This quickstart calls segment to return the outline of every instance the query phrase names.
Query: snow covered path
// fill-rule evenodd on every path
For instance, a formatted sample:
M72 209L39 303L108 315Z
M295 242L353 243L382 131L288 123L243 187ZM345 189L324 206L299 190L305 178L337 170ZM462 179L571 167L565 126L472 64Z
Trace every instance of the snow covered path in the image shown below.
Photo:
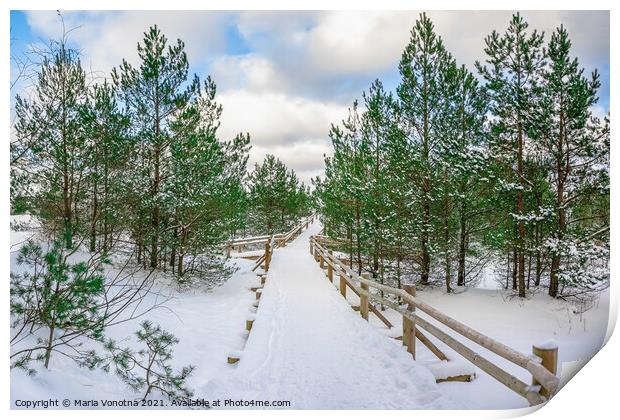
M424 409L455 408L456 404L439 389L431 372L415 362L398 341L388 339L373 328L356 313L338 293L309 253L309 236L320 231L320 224L313 224L287 247L275 251L254 324L243 354L232 375L215 379L197 393L211 398L255 400L289 400L293 409L334 409L395 408Z

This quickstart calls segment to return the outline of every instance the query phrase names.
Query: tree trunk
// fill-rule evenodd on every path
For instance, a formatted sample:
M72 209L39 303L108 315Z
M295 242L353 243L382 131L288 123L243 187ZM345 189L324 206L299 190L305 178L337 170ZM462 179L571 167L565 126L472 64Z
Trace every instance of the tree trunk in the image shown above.
M429 115L428 92L428 74L425 66L423 77L423 118L422 153L422 158L424 169L424 173L422 181L422 218L421 241L421 270L420 283L427 286L429 279L430 265L429 242L430 206L428 194L429 195L431 189L429 175L430 168L429 161Z
M518 221L518 293L519 297L525 297L525 257L524 253L525 239L525 224L521 217ZM519 178L520 188L517 193L517 215L523 216L524 206L523 190L526 186L524 181L523 154L523 129L521 124L519 121L518 128L518 143L517 147L518 151L517 162L517 174Z
M535 270L535 277L534 284L536 287L540 285L541 271L541 262L540 239L541 235L540 230L540 225L541 224L537 223L535 232L536 238L535 237L536 243L536 247Z
M508 290L509 286L510 275L511 269L511 256L510 258L511 252L509 247L507 250L507 257L506 276L506 280L505 289Z
M71 249L72 247L72 238L73 240L71 221L72 223L72 216L71 205L69 195L69 178L67 172L69 168L65 168L63 175L63 235L65 240L66 248Z
M176 251L177 230L175 227L173 234L173 239L172 243L170 259L169 264L172 269L172 272L174 275L175 271Z
M560 112L560 131L558 141L558 150L556 163L557 179L557 186L556 199L558 211L557 245L560 246L563 239L566 228L566 213L564 207L564 197L565 181L570 169L569 164L569 159L568 152L564 152L564 138L565 134L564 121L564 113ZM550 281L548 294L553 297L557 297L559 289L559 271L561 264L561 255L559 249L553 249L552 254L550 276Z
M444 230L443 234L445 258L444 262L445 268L445 280L447 294L452 292L451 284L451 257L450 253L451 249L450 242L450 227L449 223L450 209L450 201L447 193L444 192L443 202L444 210L443 230ZM444 185L448 185L448 178L447 173L448 172L444 171Z
M158 264L158 256L159 234L160 210L157 201L157 195L159 190L160 176L160 150L158 146L155 149L155 169L154 173L153 198L155 202L152 212L151 228L152 228L151 248L150 263L150 268L157 268Z
M161 179L160 166L161 153L162 153L160 140L161 130L160 102L159 91L159 81L156 81L155 89L154 108L155 114L154 121L155 125L154 156L154 176L152 192L152 198L154 201L154 206L152 210L151 225L152 230L150 264L151 268L157 268L158 264L159 231L160 213L158 198L159 188Z
M517 289L517 259L518 259L516 247L513 247L513 259L512 264L513 262L512 273L512 289L515 290Z
M63 91L63 99L60 105L62 109L62 142L63 146L62 163L62 180L63 202L63 235L67 249L72 248L72 243L73 235L71 223L72 222L71 205L69 193L69 168L67 142L67 114L66 105L64 99L64 88ZM63 89L64 87L64 77L63 79Z
M184 255L181 253L179 253L177 260L178 260L177 275L177 276L182 277L184 273L184 267L183 263Z
M361 245L360 238L361 222L360 218L361 220L359 205L360 204L356 203L356 228L357 230L356 235L357 249L357 253L358 275L361 275L362 270L361 255Z
M528 253L528 259L527 278L526 289L529 290L530 288L531 270L532 261L532 257L531 253Z
M353 246L352 231L352 227L348 227L347 230L347 235L349 243L349 268L352 269L353 267Z
M465 270L466 248L466 219L465 215L466 207L466 203L463 201L460 206L459 237L459 244L458 267L458 274L457 285L464 286L465 282Z
M96 229L98 209L98 198L97 189L98 187L96 178L93 181L92 210L92 216L90 234L90 252L95 252L96 248L96 239L97 233Z

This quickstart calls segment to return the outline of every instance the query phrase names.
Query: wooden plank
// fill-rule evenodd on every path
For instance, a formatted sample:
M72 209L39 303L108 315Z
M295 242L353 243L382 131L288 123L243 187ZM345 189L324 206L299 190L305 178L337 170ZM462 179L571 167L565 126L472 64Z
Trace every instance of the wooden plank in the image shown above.
M415 328L415 337L419 339L438 359L446 361L450 361L449 360L446 355L438 348L421 332L419 328Z
M449 382L471 382L471 375L467 374L463 375L460 375L448 377L446 378L436 379L436 383Z
M338 268L335 268L335 273L340 276L341 282L344 277L345 284L343 297L344 295L346 298L346 286L348 286L359 298L360 294L360 290L349 280L344 272ZM386 326L388 329L393 327L393 324L373 305L369 305L369 311L376 315ZM314 250L320 254L323 251ZM341 293L343 293L342 284L341 286Z
M268 272L271 258L271 241L269 241L265 243L265 260L264 258L265 264L265 272Z
M552 347L548 348L544 348L533 346L533 354L541 358L542 360L542 365L554 375L557 373L558 357L558 350L557 346ZM552 393L544 387L542 387L540 394L546 398L551 398ZM540 383L534 378L532 384L537 385Z
M537 356L523 354L461 323L426 304L414 296L402 290L380 284L371 280L365 276L360 276L339 260L334 257L331 262L338 268L338 272L344 272L348 278L347 283L360 297L364 296L369 299L381 302L388 301L367 292L370 287L401 297L406 302L421 310L453 330L488 350L513 363L528 370L536 381L552 395L559 385L559 379L549 370L543 366ZM496 376L490 374L505 385L524 396L532 404L538 404L542 400L541 396L523 387L523 381L514 382L512 374L508 378L499 373L495 372ZM453 340L452 344L464 352L470 357L475 357L490 370L498 367L489 362L446 334L448 340ZM390 303L390 307L403 314L405 318L411 319L411 314ZM313 244L315 251L319 250L321 254L326 250L313 237ZM442 352L427 339L426 339L432 348L437 350L436 356L441 358ZM362 290L358 290L353 284L356 280L361 283ZM413 320L420 320L418 316ZM430 328L437 328L430 324ZM419 338L416 333L415 337Z
M256 260L260 258L260 256L254 255L249 255L247 256L240 256L236 257L239 258L249 260Z
M533 376L542 386L553 394L559 385L559 379L537 361L536 356L527 356L459 322L444 314L413 297L416 307L463 336L513 363L522 367L529 371Z
M544 402L543 398L537 393L532 391L530 386L516 377L507 372L477 353L467 347L429 322L416 315L416 323L457 352L472 363L509 388L520 395L526 398L531 405L536 405Z
M415 317L413 320L408 317L403 317L402 325L403 331L403 344L406 346L407 350L412 356L415 360L416 356L415 341L416 336ZM415 286L411 285L405 285L404 287L406 292L407 292L413 296L415 296ZM415 314L415 306L412 304L408 304L407 310Z
M339 277L339 289L341 294L345 299L346 297L346 286L347 286L345 277L341 274Z
M358 279L362 284L401 297L405 302L414 304L417 309L421 310L455 331L485 348L514 363L528 370L541 385L552 393L556 390L559 384L559 379L542 366L536 356L523 354L485 335L437 310L429 305L405 292L404 290L382 285L367 278L361 277L347 267L341 265L340 267L349 274L354 279Z
M368 294L366 293L361 293L360 296L360 313L363 319L367 320L368 322L368 315L369 307ZM365 283L361 285L362 290L368 292L368 287ZM361 275L363 276L367 276L369 275L365 273Z
M252 271L254 271L263 263L265 259L265 255L263 255L256 261L255 265L252 269Z
M327 266L327 276L329 279L332 284L333 282L333 263L330 261L328 261Z

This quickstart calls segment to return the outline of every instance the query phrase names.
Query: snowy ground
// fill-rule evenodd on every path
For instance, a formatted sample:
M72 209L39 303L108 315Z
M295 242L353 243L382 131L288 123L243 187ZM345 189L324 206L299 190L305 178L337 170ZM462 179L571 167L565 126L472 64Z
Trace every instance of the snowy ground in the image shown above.
M254 260L233 259L240 268L227 283L209 292L182 293L170 291L172 299L166 306L148 314L148 318L175 334L181 340L175 349L175 366L193 364L197 368L188 382L198 398L223 398L291 401L291 408L513 408L526 406L526 401L478 370L472 383L444 383L436 385L432 373L424 366L437 365L430 352L418 344L418 363L412 360L395 337L401 335L400 316L393 311L384 312L396 326L389 330L371 313L370 327L348 304L357 304L352 292L347 303L325 277L308 252L308 236L319 231L319 225L313 225L290 245L275 252L266 285L256 315L251 308L256 296L248 289L260 282L251 270ZM532 345L553 338L559 343L561 361L570 361L589 357L599 349L605 335L608 316L608 295L604 295L596 307L582 315L573 314L566 304L540 295L525 301L507 298L500 290L472 289L460 294L448 295L439 290L420 290L419 296L434 307L494 338L528 354ZM60 398L115 399L138 398L114 375L78 368L73 362L56 355L51 362L50 371L40 367L36 376L29 377L19 370L11 371L11 400ZM140 319L110 329L107 334L120 339L129 336L136 330ZM489 358L526 381L532 379L522 370L489 355ZM32 234L13 231L11 265L15 269L14 259L18 244ZM227 356L236 350L241 354L241 361L233 366L227 364ZM256 316L250 337L245 333L245 320ZM461 360L458 356L434 340L454 360ZM447 368L464 369L462 361ZM487 357L486 351L462 339Z
M587 360L600 350L606 334L609 314L609 290L602 294L593 309L581 314L573 312L579 309L563 301L549 298L544 290L525 300L515 298L511 292L491 287L493 279L482 283L486 288L473 288L449 295L442 289L417 290L418 297L437 309L475 329L525 354L531 354L532 345L539 345L553 339L558 344L559 374L562 375L562 363ZM418 341L416 348L418 361L440 376L453 376L475 372L476 377L471 383L447 382L439 384L441 390L456 400L461 407L476 409L499 409L527 407L526 400L497 382L487 374L476 368L448 347L426 332L427 337L449 357L450 363L441 362ZM531 382L531 375L523 369L519 368L454 332L422 313L417 314L454 336L477 352L526 382ZM388 308L383 314L395 325L390 330L374 315L370 313L370 323L379 331L390 338L402 336L402 316ZM350 305L359 305L359 300L350 290L346 296Z
M233 377L214 381L205 391L210 394L246 399L289 400L293 409L337 409L400 408L427 409L455 408L456 404L439 390L431 373L416 363L411 358L395 340L388 339L362 320L322 277L321 270L308 253L308 237L318 232L321 226L314 224L290 245L274 254L267 280L249 339Z
M195 390L198 398L203 398L199 391L213 378L225 376L232 369L227 363L227 356L230 351L242 349L246 341L245 322L251 303L256 299L249 288L259 283L252 269L254 261L242 259L234 259L239 269L228 282L210 292L183 293L168 290L171 299L165 306L147 314L144 318L152 320L154 324L159 324L168 331L173 332L180 341L175 348L174 366L179 367L191 364L197 368L189 380L189 386ZM112 374L78 368L75 363L58 355L53 355L49 370L37 366L37 374L31 378L18 368L11 371L11 399L13 408L16 399L32 399L65 398L85 400L107 398L116 400L139 397ZM142 318L107 329L106 335L121 340L132 335L137 330ZM11 238L13 246L11 250L11 268L15 268L15 255L21 242L33 236L31 232L13 232ZM162 297L153 295L149 299L154 302Z

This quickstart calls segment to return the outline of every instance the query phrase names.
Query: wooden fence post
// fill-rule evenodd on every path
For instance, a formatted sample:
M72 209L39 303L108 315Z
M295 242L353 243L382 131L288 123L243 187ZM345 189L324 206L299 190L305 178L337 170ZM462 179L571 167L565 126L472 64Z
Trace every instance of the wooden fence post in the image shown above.
M361 285L362 293L360 293L360 313L363 318L368 321L369 301L367 293L369 292L369 286L362 282ZM369 274L364 272L361 276L365 279L369 279Z
M265 271L266 273L269 269L271 257L271 242L272 241L268 240L265 245Z
M311 240L310 243L310 254L313 255L313 245Z
M327 275L331 283L333 283L333 270L332 261L330 258L330 260L327 264ZM331 257L332 252L333 251L328 251L328 253Z
M343 297L346 298L346 280L343 274L340 274L339 279L340 285L340 292Z
M537 346L533 346L532 350L534 355L540 357L542 360L542 365L554 375L556 375L557 371L558 357L558 348L556 344L551 345ZM551 395L548 390L541 386L540 394L545 398L549 399ZM533 378L532 383L534 385L540 385L540 383Z
M231 253L232 247L231 242L229 241L226 246L226 257L229 258L231 257Z
M408 352L412 354L412 355L415 360L415 322L414 322L408 318L403 316L403 345L406 346ZM416 293L415 285L404 285L403 287L404 291L411 295L415 297ZM409 303L406 309L414 313L415 313L415 307L413 304Z
M322 253L320 254L319 255L320 268L323 269L325 268L325 264L323 263L325 263L324 258Z

